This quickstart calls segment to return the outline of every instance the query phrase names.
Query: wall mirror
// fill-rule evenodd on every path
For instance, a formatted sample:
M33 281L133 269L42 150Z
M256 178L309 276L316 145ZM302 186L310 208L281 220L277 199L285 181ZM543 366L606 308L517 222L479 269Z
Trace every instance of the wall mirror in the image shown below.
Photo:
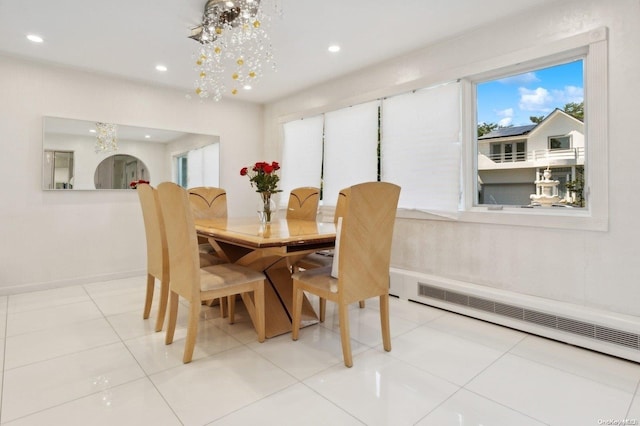
M99 144L100 129L99 122L53 117L43 117L43 172L42 186L43 190L82 190L129 189L131 181L143 179L156 185L164 181L173 181L188 187L204 185L219 186L219 136L115 124L113 133L105 136L115 140L117 149L105 148ZM203 155L194 155L194 153L205 153L206 161L199 158ZM203 171L203 163L207 167Z

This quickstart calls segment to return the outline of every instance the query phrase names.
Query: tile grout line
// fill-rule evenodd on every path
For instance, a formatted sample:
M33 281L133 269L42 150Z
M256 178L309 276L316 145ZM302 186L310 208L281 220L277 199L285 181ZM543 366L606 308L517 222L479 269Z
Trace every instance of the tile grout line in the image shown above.
M144 375L144 377L153 387L159 396L173 414L180 424L184 424L173 408L151 378L149 374L143 367L140 362L131 351L131 350L121 335L117 331L114 326L105 313L101 310L99 306L87 290L83 284L82 287L101 314L103 318L118 337L119 341L130 355L138 366ZM136 379L125 383L128 384L140 379ZM165 324L163 324L163 329L160 333L164 331ZM148 317L146 320L152 321ZM123 385L123 383L115 387ZM143 304L144 306L144 299Z

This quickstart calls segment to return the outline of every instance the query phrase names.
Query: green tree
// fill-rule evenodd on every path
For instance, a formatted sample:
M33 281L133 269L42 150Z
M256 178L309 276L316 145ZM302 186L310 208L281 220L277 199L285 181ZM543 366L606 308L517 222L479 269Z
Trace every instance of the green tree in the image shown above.
M545 116L530 116L530 121L535 124L538 124L544 120Z
M576 103L573 102L565 104L563 111L581 121L584 121L584 102Z
M491 132L499 127L497 123L479 123L477 127L477 136L480 137Z
M576 167L576 176L575 180L566 183L565 186L568 191L575 193L576 199L573 204L581 207L585 207L584 190L584 167Z

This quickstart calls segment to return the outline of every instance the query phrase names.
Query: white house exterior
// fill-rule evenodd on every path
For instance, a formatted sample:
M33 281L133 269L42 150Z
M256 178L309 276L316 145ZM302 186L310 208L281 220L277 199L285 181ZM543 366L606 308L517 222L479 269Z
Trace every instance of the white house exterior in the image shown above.
M540 179L542 172L548 167L552 172L552 179L560 182L558 186L560 198L569 203L575 200L575 194L567 194L566 183L575 180L577 174L584 166L584 123L561 110L556 109L538 124L498 129L478 138L478 204L525 205L530 204L530 195L536 193L535 181Z

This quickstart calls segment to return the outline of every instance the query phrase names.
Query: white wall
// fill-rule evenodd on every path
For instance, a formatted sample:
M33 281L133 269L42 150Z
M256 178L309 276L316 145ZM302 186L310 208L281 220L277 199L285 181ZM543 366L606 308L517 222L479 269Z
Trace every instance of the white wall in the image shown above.
M205 134L219 135L221 145L221 186L227 189L230 214L235 215L254 208L254 194L246 181L239 176L240 167L261 157L263 124L262 106L226 100L218 103L187 99L183 91L150 86L53 66L48 66L0 56L0 181L3 187L0 208L0 294L127 275L143 272L146 266L146 248L141 214L137 194L133 190L111 191L42 191L42 117L49 116L108 122Z
M640 317L640 227L637 221L640 199L633 183L638 181L636 162L640 155L636 126L640 88L636 81L640 64L637 46L640 41L640 28L637 24L640 8L639 0L587 1L567 2L552 8L538 8L527 14L482 28L398 59L310 89L267 106L265 113L266 154L278 155L282 138L278 123L309 113L334 110L346 105L416 88L421 85L457 78L459 69L473 70L475 64L484 64L492 58L539 44L541 40L554 41L604 26L609 28L609 225L607 232L553 229L528 226L509 226L466 223L457 221L401 219L397 221L392 258L392 266L499 289Z

